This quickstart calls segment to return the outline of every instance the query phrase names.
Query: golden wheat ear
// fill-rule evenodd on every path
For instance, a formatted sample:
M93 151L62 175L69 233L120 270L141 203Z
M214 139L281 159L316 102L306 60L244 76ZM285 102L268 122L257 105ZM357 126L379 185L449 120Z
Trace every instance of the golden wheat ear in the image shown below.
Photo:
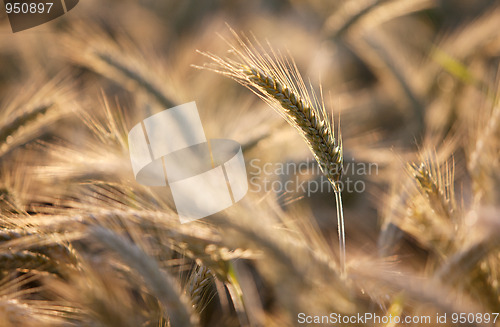
M341 139L336 137L332 127L333 121L328 116L321 93L317 95L312 86L308 88L304 82L294 61L275 51L269 46L267 51L256 39L253 44L248 37L238 35L234 30L230 29L235 41L228 43L236 59L222 58L211 53L199 52L213 61L212 65L198 68L211 70L230 78L249 89L267 103L298 131L307 144L323 173L329 180L334 190L337 207L341 264L341 269L345 273L345 238L340 183L343 167L343 149Z

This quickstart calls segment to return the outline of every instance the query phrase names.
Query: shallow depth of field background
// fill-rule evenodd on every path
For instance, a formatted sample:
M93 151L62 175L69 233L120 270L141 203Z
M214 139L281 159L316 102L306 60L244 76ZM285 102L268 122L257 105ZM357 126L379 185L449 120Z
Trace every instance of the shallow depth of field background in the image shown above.
M0 12L0 326L294 326L300 312L310 315L347 314L366 312L403 317L449 313L448 326L453 312L482 313L500 311L500 269L498 233L500 229L500 111L498 104L500 41L500 2L479 0L230 1L226 0L140 1L82 0L77 7L62 17L39 27L13 34L2 6ZM135 183L126 145L128 129L153 113L195 100L208 138L230 138L242 144L250 183L249 193L241 202L221 213L189 224L179 225L169 188L148 188ZM325 102L342 135L345 163L350 167L342 179L363 187L343 193L346 226L348 278L340 279L334 195L322 179L308 149L296 131L254 94L227 78L199 68L210 61L196 50L231 58L228 42L233 42L229 27L255 41L293 57L304 80L323 92ZM288 181L322 187L324 192L285 192L279 187ZM282 163L292 167L306 163L310 169L288 174L275 173ZM481 316L467 325L493 325ZM368 322L364 325L417 326L403 323L388 324ZM371 168L371 174L351 168ZM274 173L262 172L265 163Z

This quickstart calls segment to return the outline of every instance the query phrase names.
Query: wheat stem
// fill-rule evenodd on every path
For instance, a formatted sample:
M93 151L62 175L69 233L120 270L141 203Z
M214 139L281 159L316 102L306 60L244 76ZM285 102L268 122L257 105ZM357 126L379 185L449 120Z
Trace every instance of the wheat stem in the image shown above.
M170 108L178 105L166 95L155 83L155 82L145 76L145 74L141 74L138 70L134 70L133 68L129 67L121 62L116 58L110 55L103 53L96 53L96 57L106 64L115 69L122 74L128 79L133 81L144 90L148 93L152 95L162 106L166 108Z
M342 199L340 190L335 191L335 195L337 211L338 232L339 238L340 264L341 277L345 278L346 274L346 253L345 234L344 223L343 210Z

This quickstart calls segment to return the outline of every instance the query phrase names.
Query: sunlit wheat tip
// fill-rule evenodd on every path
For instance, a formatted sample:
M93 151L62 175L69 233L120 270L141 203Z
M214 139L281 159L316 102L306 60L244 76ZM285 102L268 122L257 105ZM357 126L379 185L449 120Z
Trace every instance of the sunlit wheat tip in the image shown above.
M333 123L329 118L324 103L321 89L318 97L312 86L307 87L302 78L294 61L283 56L270 48L268 52L256 40L257 49L248 38L243 39L231 29L236 45L230 43L231 51L237 58L236 60L222 58L212 54L201 53L215 62L216 66L209 69L232 79L249 89L269 105L277 112L292 126L297 129L305 141L326 178L329 180L335 192L335 200L337 204L337 213L341 267L343 275L345 275L345 237L342 204L339 182L342 174L343 158L343 150L341 138L336 138L332 127Z
M342 171L342 150L341 143L336 140L333 134L330 124L326 122L325 117L321 117L318 110L307 105L300 95L296 95L289 87L283 85L280 81L256 68L244 66L242 71L247 77L249 82L257 86L267 95L278 101L282 109L287 116L287 120L300 131L312 151L322 170L335 187L335 183L340 179Z

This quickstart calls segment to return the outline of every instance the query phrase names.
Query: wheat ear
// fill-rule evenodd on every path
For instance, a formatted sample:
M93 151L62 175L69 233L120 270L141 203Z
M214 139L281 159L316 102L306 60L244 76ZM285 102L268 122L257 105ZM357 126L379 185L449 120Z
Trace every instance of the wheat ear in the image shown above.
M161 269L156 261L144 252L139 247L112 231L101 227L94 227L92 230L92 235L111 250L117 253L126 264L143 278L146 284L153 293L163 305L169 317L172 326L192 326L197 325L197 319L191 311L187 301L180 291L179 286L174 278L169 274Z
M204 67L231 78L252 91L279 113L290 125L297 129L309 147L323 173L329 180L334 190L337 207L337 214L340 252L340 262L342 273L345 274L345 237L341 193L338 183L342 175L343 157L343 150L341 138L336 138L332 127L333 123L328 117L321 93L319 98L312 87L306 87L295 63L272 50L268 52L256 41L260 49L255 48L248 38L242 39L231 29L237 44L228 43L238 60L226 59L207 53L200 53L212 59L216 63L216 67Z
M454 177L454 166L449 167L448 163L446 163L445 171L445 175L442 174L441 168L432 162L430 158L418 164L414 163L410 165L410 170L418 184L420 190L427 198L432 209L440 215L449 219L453 218L454 212L453 175Z
M200 266L196 265L195 269L193 270L187 285L187 292L191 299L191 303L193 306L196 312L200 313L203 311L210 300L210 288L213 281L210 269L205 266Z
M247 77L250 82L264 92L264 96L270 97L279 103L281 111L283 110L290 124L299 130L306 141L326 177L329 179L336 191L337 189L337 183L340 178L342 161L342 148L335 138L331 126L326 118L326 114L307 103L300 94L298 94L291 88L286 86L277 79L256 68L248 67L244 67L243 72Z

